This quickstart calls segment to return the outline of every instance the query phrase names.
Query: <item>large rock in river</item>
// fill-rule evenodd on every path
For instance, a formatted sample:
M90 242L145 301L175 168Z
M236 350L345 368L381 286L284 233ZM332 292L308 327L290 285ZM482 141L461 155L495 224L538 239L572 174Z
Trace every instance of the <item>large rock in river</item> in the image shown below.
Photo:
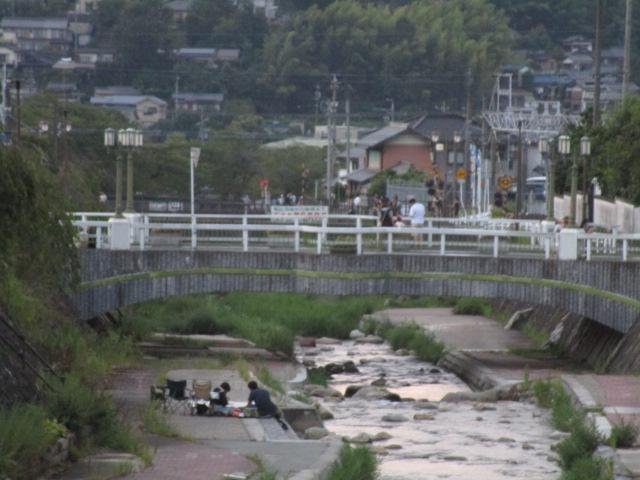
M364 386L357 391L353 396L353 398L356 398L368 400L386 400L398 402L401 401L400 396L385 389L380 387L372 386Z
M521 394L520 390L517 384L515 385L505 385L496 387L489 390L478 392L451 392L447 394L442 398L441 402L457 403L462 402L487 402L510 401L518 401Z
M329 431L322 427L311 427L306 429L304 433L304 438L310 440L317 440L325 437L329 435Z
M319 385L312 384L308 384L303 387L304 393L310 396L319 397L323 398L330 397L341 398L342 394L337 390Z

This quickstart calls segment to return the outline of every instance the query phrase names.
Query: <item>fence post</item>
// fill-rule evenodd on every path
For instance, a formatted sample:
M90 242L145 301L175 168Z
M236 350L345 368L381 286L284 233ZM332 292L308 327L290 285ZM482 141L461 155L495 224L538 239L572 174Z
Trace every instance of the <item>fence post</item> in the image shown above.
M387 235L387 252L388 254L392 254L393 252L393 233L391 232L390 231Z
M102 227L97 227L96 232L96 249L102 249Z
M192 215L191 218L191 248L194 249L197 247L197 219L196 215Z
M138 233L139 239L139 248L140 250L144 250L145 246L145 233L144 224L140 224L142 225L139 229Z
M586 241L586 260L589 261L591 260L591 239L587 238Z
M242 232L243 248L243 252L248 252L249 248L249 233L247 228L248 224L248 220L246 215L243 215L242 220L242 224L243 228Z
M430 230L430 231L428 235L428 246L431 247L433 246L433 234L431 230L433 227L433 220L429 219L428 220L427 225Z
M625 239L623 241L623 251L622 258L624 262L626 262L628 258L628 241L629 240Z
M320 230L317 234L317 253L319 256L322 252L322 238L323 234Z
M498 258L499 254L499 238L496 234L496 236L494 236L493 247L493 256L494 258Z
M295 218L294 221L295 232L294 235L294 249L295 253L299 253L300 249L300 241L299 218Z
M445 234L441 234L440 249L440 255L445 255L446 248L445 250L446 235Z
M547 261L550 257L550 239L547 235L544 239L545 258Z
M357 255L362 255L362 247L363 249L362 240L362 233L358 232L356 235L357 251ZM358 230L362 228L362 219L359 217L357 217L356 222L356 227Z

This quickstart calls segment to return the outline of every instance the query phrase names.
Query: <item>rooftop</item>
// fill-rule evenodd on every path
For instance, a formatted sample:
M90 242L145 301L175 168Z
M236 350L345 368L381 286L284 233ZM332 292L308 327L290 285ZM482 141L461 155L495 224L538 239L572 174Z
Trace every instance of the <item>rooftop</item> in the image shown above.
M173 100L186 101L214 102L222 102L224 99L224 94L220 93L179 93L172 95Z
M155 96L135 95L114 95L110 96L95 96L91 98L90 103L95 105L114 106L134 106L145 100L150 100L161 104L166 105L165 101Z
M357 141L357 145L362 148L367 149L377 145L408 130L408 124L392 124L375 131Z
M0 22L0 28L29 28L52 29L67 29L69 24L68 20L63 18L39 18L35 17L31 18L21 17L5 17Z

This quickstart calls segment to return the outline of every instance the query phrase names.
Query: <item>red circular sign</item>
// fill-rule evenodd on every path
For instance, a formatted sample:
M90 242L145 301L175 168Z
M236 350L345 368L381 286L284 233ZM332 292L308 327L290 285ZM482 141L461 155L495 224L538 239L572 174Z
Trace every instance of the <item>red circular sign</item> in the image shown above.
M262 189L266 189L269 185L269 180L267 179L261 179L259 182L261 190Z

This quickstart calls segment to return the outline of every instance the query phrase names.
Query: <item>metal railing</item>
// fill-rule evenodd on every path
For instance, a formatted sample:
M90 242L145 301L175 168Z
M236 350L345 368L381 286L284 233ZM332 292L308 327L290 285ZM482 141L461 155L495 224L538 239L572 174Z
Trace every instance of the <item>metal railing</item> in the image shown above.
M131 249L208 249L254 251L324 252L364 254L383 253L392 254L411 253L443 255L503 257L507 256L552 258L556 255L559 243L558 234L544 230L542 223L537 221L478 218L457 219L445 218L427 218L424 227L381 227L377 225L377 217L365 215L333 215L312 221L293 218L276 218L269 215L197 215L193 217L182 214L134 214L129 216ZM579 256L589 261L595 258L616 258L625 261L640 258L640 234L608 234L579 232L578 237ZM73 215L73 223L80 230L82 243L94 248L110 248L110 213L81 212Z

